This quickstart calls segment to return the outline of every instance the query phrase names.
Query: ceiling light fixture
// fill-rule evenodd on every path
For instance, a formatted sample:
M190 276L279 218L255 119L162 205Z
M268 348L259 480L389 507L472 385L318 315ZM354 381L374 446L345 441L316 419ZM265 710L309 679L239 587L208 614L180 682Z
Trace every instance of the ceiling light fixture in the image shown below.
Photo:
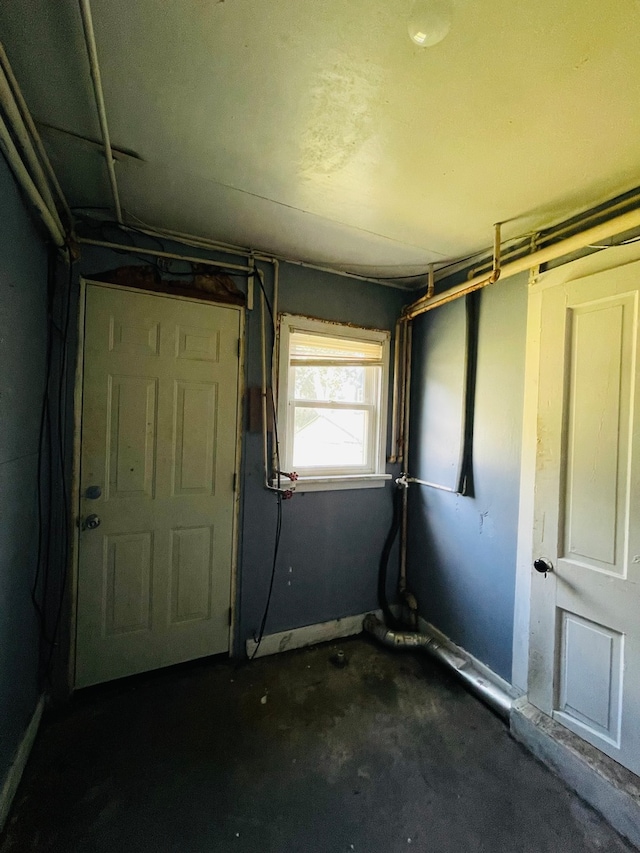
M415 0L411 12L408 24L409 36L415 44L421 47L428 47L436 45L444 39L448 33L451 25L451 8L448 0Z

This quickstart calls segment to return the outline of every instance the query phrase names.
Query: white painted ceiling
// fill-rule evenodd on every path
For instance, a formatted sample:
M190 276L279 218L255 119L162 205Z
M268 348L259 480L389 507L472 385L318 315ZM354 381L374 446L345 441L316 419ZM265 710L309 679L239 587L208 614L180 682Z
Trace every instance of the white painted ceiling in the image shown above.
M452 26L446 39L432 48L415 47L407 35L410 0L91 0L113 146L135 151L144 162L123 156L116 167L124 210L147 223L371 275L409 275L490 246L493 222L502 221L506 238L550 225L640 184L640 2L633 0L452 0ZM4 0L0 6L0 35L36 119L97 140L99 132L77 0ZM111 205L104 160L97 150L56 132L43 131L57 171L72 205Z

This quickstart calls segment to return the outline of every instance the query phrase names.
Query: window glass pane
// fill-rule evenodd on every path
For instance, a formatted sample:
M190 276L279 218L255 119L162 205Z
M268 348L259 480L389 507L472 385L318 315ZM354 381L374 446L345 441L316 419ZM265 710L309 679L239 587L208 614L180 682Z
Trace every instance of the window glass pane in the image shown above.
M364 411L339 409L318 409L302 407L295 409L294 429L293 468L329 468L357 466L364 467L367 463L367 430L368 412Z
M326 366L297 366L292 368L295 399L305 400L332 401L359 403L366 401L366 374L376 368L355 366L330 367Z
M346 360L381 361L383 349L381 343L373 341L364 341L346 338L333 338L329 336L299 332L292 332L290 339L290 358L297 361L308 359L329 358L337 360L342 359Z

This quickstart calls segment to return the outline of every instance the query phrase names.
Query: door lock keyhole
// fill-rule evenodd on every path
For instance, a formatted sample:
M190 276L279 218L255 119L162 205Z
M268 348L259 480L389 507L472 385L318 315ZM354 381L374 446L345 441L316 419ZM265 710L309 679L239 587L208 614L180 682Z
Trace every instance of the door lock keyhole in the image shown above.
M546 577L548 572L549 573L553 571L553 564L548 560L543 558L539 558L534 561L533 566L538 573L542 574Z

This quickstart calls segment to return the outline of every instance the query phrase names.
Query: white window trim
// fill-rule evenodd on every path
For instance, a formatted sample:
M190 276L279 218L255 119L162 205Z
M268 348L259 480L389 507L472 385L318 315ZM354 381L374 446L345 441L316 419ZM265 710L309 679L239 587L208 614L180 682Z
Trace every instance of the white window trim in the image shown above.
M373 473L353 472L319 474L300 476L295 485L297 492L372 488L383 487L392 475L386 472L386 446L387 438L390 332L315 319L289 314L280 314L279 320L278 413L279 436L282 470L291 470L292 449L289 418L289 340L292 332L311 332L332 337L351 338L357 340L374 341L382 345L383 361L381 375L379 418L376 436L377 448L374 458L375 469ZM288 486L289 482L286 478L281 482L284 487Z

